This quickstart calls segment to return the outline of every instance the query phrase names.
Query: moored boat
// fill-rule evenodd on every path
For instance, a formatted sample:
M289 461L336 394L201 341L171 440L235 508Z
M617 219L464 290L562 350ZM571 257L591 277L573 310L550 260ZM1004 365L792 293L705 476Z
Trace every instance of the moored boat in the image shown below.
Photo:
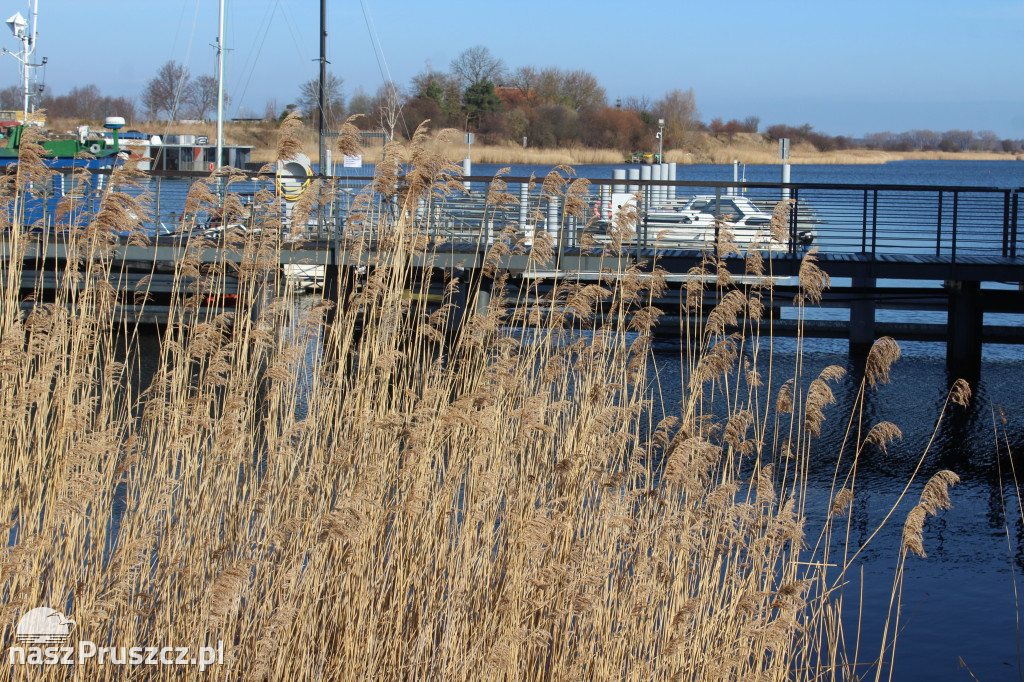
M105 121L105 127L111 130L113 135L111 140L90 132L87 126L80 126L74 134L48 134L39 141L47 155L43 162L56 170L76 168L103 169L113 167L123 151L119 144L118 132L124 124L124 119L120 117L108 117ZM23 123L6 128L3 135L7 141L7 145L0 149L0 166L17 165L25 129Z

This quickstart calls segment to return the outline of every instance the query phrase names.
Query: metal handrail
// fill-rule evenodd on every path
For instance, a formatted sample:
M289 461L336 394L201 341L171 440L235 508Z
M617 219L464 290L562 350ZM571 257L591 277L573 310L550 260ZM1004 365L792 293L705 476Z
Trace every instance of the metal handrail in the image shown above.
M586 205L601 205L598 215L566 216L561 200L553 211L542 210L543 218L535 223L529 216L540 206L541 183L534 178L504 176L502 180L515 195L517 187L530 204L530 210L508 209L496 210L485 203L492 178L471 175L461 179L470 189L464 196L439 198L422 219L429 235L448 240L487 244L508 225L517 224L521 234L534 229L546 229L556 241L559 254L576 247L578 234L583 230L598 230L609 219L603 206L614 187L638 188L643 191L642 218L630 247L639 250L654 247L656 232L648 216L660 203L671 209L684 197L699 194L715 195L720 201L736 193L765 206L788 195L797 201L790 217L790 252L797 256L797 233L802 229L816 232L815 243L822 253L857 253L874 256L893 254L956 258L966 254L1016 258L1020 226L1020 195L1024 188L806 183L713 182L592 178ZM154 212L148 227L173 226L183 210L190 183L210 177L200 173L174 174L153 172L143 190L151 194ZM328 204L327 230L332 233L347 229L350 198L343 195ZM348 195L368 190L373 178L332 179L336 189L343 188ZM248 180L234 187L250 191L260 187L273 187L273 175L247 172ZM80 208L85 213L96 210L93 202L83 201ZM196 216L199 221L208 220L215 211L205 210ZM670 242L661 243L661 248L692 248ZM100 181L110 171L97 171ZM528 193L523 186L532 182L534 188ZM53 206L42 207L51 216Z

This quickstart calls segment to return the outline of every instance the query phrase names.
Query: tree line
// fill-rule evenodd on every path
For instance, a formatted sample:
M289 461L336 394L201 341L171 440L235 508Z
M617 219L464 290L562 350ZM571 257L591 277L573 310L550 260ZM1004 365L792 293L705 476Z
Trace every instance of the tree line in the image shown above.
M859 139L816 132L809 123L799 126L772 124L762 131L759 117L702 122L693 89L672 89L655 101L645 96L620 98L611 104L597 78L586 70L528 66L510 69L484 45L464 49L443 72L428 67L413 77L407 87L387 82L370 95L360 87L346 100L342 78L332 73L327 75L323 111L319 105L319 79L302 82L292 101L282 107L276 99L268 100L262 118L248 112L244 118L278 119L297 108L315 128L322 115L326 128L335 130L348 115L361 114L356 126L368 130L382 130L389 138L410 137L421 123L430 119L433 128L451 127L476 133L481 142L493 144L513 143L542 148L575 147L613 148L624 152L647 151L658 148L657 134L664 149L696 147L705 134L731 142L739 133L760 133L768 142L787 137L794 143L807 143L822 151L864 148L898 151L923 150L956 151L1022 151L1024 140L1001 139L993 132L915 130L901 133L878 132ZM209 119L216 105L217 79L207 75L192 77L184 66L170 60L160 68L137 99L104 97L94 85L76 88L64 96L42 96L40 104L52 117L96 120L114 112L128 119L166 120ZM20 109L21 95L16 85L0 91L0 108Z

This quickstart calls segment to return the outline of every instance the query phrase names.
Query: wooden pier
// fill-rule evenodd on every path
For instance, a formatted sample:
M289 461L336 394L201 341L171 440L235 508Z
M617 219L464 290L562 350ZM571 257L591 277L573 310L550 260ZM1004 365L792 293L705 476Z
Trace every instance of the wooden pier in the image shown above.
M506 177L501 179L520 204L495 208L487 203L490 178L466 178L467 194L431 206L422 205L408 218L433 241L429 252L411 256L415 267L463 273L466 280L478 279L489 247L506 238L505 227L531 224L530 215L542 217L532 228L549 233L556 247L551 262L541 266L531 261L529 249L503 256L497 266L510 274L510 283L541 285L567 279L595 280L608 272L622 272L638 263L649 269L654 262L669 275L670 290L661 304L670 318L676 314L688 272L704 259L698 247L659 243L648 217L677 197L700 194L727 196L740 193L765 204L786 194L796 202L789 218L792 235L811 226L819 264L834 280L821 305L850 309L849 323L808 324L805 332L836 336L844 327L852 352L863 352L882 333L906 339L939 335L946 341L948 366L956 373L971 373L980 365L982 343L1024 343L1024 255L1021 248L1020 189L1005 188L667 182L643 182L637 236L617 255L607 247L583 246L584 235L602 215L568 215L558 196L541 196L535 179ZM323 269L329 293L338 268L356 270L378 259L374 246L381 235L360 233L365 249L354 251L351 239L359 227L349 223L345 206L330 203L316 222L319 228L281 249L279 266L302 264ZM159 272L171 272L190 245L187 236L157 236L149 246L118 244L115 259L125 265L114 287L131 293L145 273L157 273L146 280L150 291L162 287ZM26 255L22 287L25 292L56 286L54 265L66 256L57 230L55 237ZM782 307L792 302L804 250L794 238L786 251L766 255L766 267L776 279L774 303ZM876 321L877 309L945 310L946 325L885 325ZM587 203L600 207L621 181L600 179L589 181ZM200 254L205 263L237 259L238 254L216 242ZM157 195L154 227L164 223L166 213L176 217L174 197ZM1007 313L1021 315L1010 325L985 325L984 313ZM739 277L745 273L743 258L725 258L728 269ZM361 188L348 187L338 195L350 196ZM10 256L6 242L0 244L4 260ZM163 189L173 185L164 177Z

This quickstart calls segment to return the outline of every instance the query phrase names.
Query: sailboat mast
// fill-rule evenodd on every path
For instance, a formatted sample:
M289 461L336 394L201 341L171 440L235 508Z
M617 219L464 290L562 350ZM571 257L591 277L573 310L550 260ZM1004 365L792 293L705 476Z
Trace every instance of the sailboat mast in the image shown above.
M224 12L225 4L224 0L220 0L219 7L219 23L217 47L218 59L218 69L217 80L218 84L217 101L217 134L215 167L219 169L222 165L223 139L224 75Z
M326 39L327 35L325 19L326 13L326 0L320 0L320 46L318 104L319 109L318 124L319 150L319 166L321 175L325 175L331 172L327 167L325 144L325 109L326 57Z

